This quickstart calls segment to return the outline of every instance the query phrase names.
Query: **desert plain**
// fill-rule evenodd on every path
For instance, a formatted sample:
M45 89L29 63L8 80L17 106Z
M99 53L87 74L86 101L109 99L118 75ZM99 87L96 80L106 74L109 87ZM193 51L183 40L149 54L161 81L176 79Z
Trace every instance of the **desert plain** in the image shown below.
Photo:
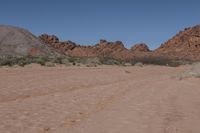
M199 133L200 131L200 78L187 78L181 79L175 76L190 69L190 65L176 67L158 66L150 65L142 67L131 66L129 67L116 66L80 67L67 67L63 66L49 67L44 67L34 64L23 67L0 67L0 133Z

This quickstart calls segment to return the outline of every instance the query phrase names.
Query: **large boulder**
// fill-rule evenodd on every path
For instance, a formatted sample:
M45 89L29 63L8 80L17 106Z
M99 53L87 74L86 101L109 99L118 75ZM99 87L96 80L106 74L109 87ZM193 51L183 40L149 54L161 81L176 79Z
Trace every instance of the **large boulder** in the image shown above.
M12 26L2 25L0 25L0 56L16 56L33 55L33 56L40 55L48 55L53 54L51 50L35 36L30 32L28 30Z

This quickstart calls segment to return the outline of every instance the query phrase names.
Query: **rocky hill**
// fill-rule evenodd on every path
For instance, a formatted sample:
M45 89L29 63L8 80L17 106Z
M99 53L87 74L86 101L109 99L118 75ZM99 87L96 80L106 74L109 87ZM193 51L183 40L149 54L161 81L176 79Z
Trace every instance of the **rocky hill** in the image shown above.
M123 43L121 41L111 42L104 40L100 40L96 45L86 46L80 45L75 43L71 41L60 41L59 38L54 35L43 34L38 37L35 36L27 30L11 26L0 25L0 56L5 55L11 55L15 56L22 55L53 55L58 54L70 56L87 57L111 57L117 59L127 60L131 60L138 57L142 58L143 57L148 58L165 57L173 59L186 59L196 61L200 61L200 25L195 26L191 28L187 28L183 31L181 31L176 35L172 38L160 46L160 47L153 51L150 50L147 45L143 43L134 45L129 49L125 48Z
M110 57L120 59L130 59L134 57L134 52L124 47L124 44L120 41L113 42L109 42L105 40L99 40L101 41L97 44L93 46L82 46L75 43L71 41L64 41L66 42L59 41L59 38L54 35L50 35L44 34L38 37L43 41L43 42L52 45L50 46L56 49L63 54L70 56L90 57ZM139 48L140 50L144 48ZM144 47L142 46L137 46L140 47Z
M28 55L49 55L53 53L55 53L50 49L35 36L27 30L20 28L12 26L2 25L0 25L0 55L2 56L9 55L13 56Z
M154 55L161 55L172 58L177 58L193 60L200 60L200 25L198 25L191 28L187 28L183 30L185 31L181 31L176 35L165 43L160 46L159 48L154 51Z
M57 49L62 53L66 55L73 56L80 56L95 57L97 56L110 57L127 60L133 59L138 57L142 58L143 57L147 57L154 58L161 57L173 59L180 59L196 61L200 61L200 25L198 25L191 28L187 28L177 34L165 43L160 46L160 47L153 51L150 50L147 45L143 43L139 44L136 44L130 49L125 48L122 42L118 41L114 42L109 42L105 40L99 40L101 41L97 44L93 46L82 46L70 41L62 42L59 41L58 37L54 36L55 35L50 36L46 34L40 36L40 39L49 44L56 49Z

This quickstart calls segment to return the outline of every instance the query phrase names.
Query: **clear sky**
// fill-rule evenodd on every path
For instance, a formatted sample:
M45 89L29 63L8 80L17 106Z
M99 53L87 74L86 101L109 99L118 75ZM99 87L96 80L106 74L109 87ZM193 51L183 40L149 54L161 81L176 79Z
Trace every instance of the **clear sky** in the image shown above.
M22 27L27 29L36 35L40 35L42 33L55 34L62 40L71 40L80 44L96 44L101 39L105 39L112 41L121 40L129 49L133 44L143 42L149 45L150 49L154 49L177 33L180 30L200 23L200 0L1 0L0 7L0 24L12 25Z

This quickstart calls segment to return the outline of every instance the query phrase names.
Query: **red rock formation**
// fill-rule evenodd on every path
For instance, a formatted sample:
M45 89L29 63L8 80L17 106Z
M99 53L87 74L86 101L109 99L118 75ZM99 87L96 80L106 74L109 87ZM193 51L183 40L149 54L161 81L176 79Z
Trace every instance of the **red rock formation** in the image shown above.
M44 34L39 37L43 42L44 42L51 45L51 46L59 51L64 54L70 56L77 56L84 57L82 56L89 57L110 57L120 59L129 59L133 57L132 52L131 54L130 50L126 49L121 41L111 42L109 42L105 40L99 40L101 41L97 44L93 46L82 46L78 45L73 42L69 41L64 42L60 42L58 38L55 36L54 35L50 36L46 34Z
M110 57L120 59L132 59L136 57L165 57L175 59L179 58L180 59L185 59L197 61L197 60L200 61L200 25L190 28L186 28L185 30L180 32L171 39L162 45L157 49L153 51L150 51L147 45L142 43L143 44L137 44L135 45L129 50L124 47L123 43L119 41L113 42L109 42L105 40L99 40L101 41L97 44L93 46L82 46L78 45L71 41L61 42L59 40L56 36L50 36L46 34L41 35L40 38L41 40L50 45L61 53L70 56L76 56L97 57Z
M135 44L132 48L131 46L131 51L136 52L150 52L150 50L146 44L142 43L140 44Z
M49 44L51 44L49 45L60 52L60 53L68 55L68 51L69 52L75 48L76 47L78 46L73 42L69 41L64 42L60 42L58 37L54 35L41 34L43 35L39 36L40 40L42 40L44 43Z
M193 60L200 60L200 25L198 25L191 28L187 28L183 31L181 31L171 39L169 40L158 48L154 52L155 55L163 55L172 58L177 58Z
M42 35L38 37L47 43L51 43L49 44L55 43L59 43L59 38L57 36L53 35L42 34Z

